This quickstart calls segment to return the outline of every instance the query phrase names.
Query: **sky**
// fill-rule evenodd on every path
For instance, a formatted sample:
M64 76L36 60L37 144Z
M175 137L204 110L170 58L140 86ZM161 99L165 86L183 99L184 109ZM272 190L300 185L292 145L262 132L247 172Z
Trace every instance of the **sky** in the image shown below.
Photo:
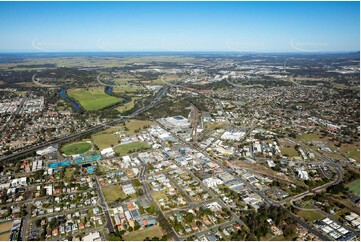
M354 2L0 2L0 52L73 52L94 51L109 52L126 51L194 51L281 52L315 52L360 51L360 2Z

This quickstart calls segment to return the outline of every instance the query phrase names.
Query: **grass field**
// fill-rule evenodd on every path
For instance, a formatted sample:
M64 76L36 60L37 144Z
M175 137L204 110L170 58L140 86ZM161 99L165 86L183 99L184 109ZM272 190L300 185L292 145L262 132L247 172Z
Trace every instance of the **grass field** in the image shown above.
M127 103L120 106L116 108L115 109L121 113L123 113L130 110L134 108L135 104L135 101L141 99L141 97L132 97L130 101Z
M100 110L101 109L119 102L123 100L122 99L108 95L104 92L104 87L91 87L93 88L85 89L69 89L67 92L68 96L79 102L84 109L88 111Z
M360 162L360 153L359 144L342 144L340 148L339 147L339 151L343 153L343 154L349 158L351 158L359 162Z
M281 150L282 155L285 155L290 157L297 156L299 155L297 151L293 148L295 147L283 147L285 148L280 148Z
M360 179L358 179L348 184L347 185L348 188L353 192L358 195L360 195Z
M214 122L210 123L206 123L205 125L205 129L210 130L221 129L225 129L227 125L225 123L221 123Z
M141 88L135 85L127 84L120 84L122 85L117 85L117 86L113 88L113 92L118 93L133 93L137 92L142 89Z
M125 125L130 133L134 133L135 130L139 130L144 129L145 126L148 126L153 124L153 122L144 120L129 120L125 122Z
M112 186L102 187L102 191L106 201L108 202L106 203L111 203L117 200L118 199L124 199L127 197L123 190L121 189L119 185L114 185L116 186Z
M154 200L156 200L156 201L160 199L165 199L167 198L166 191L164 190L160 191L155 191L153 194Z
M321 141L323 140L320 135L319 133L310 133L308 134L302 135L297 137L296 139L306 141L304 142L317 141Z
M93 135L92 138L93 143L97 145L98 146L100 150L111 147L112 145L116 145L118 143L118 139L115 135L111 134L95 134L97 135Z
M150 80L150 83L147 84L158 85L165 85L163 84L175 81L180 80L180 77L178 75L174 74L168 74L170 75L166 75L162 78L160 75L159 78L154 80Z
M299 216L305 218L305 220L313 222L313 221L323 219L324 217L323 215L316 211L312 211L302 210L297 213L298 215Z
M149 148L149 145L147 143L143 142L132 142L134 143L125 144L117 146L113 148L114 152L118 154L119 155L125 155L133 151L138 150L145 149Z
M78 143L74 143L68 144L62 147L61 151L66 155L69 155L82 154L88 151L92 148L92 144L87 142L76 142Z
M64 178L65 176L65 180L69 181L70 179L73 175L75 171L75 168L66 168Z
M143 89L141 86L135 83L130 82L128 79L128 78L124 79L115 79L111 80L115 83L116 87L113 88L113 92L118 93L134 93L139 91ZM136 77L133 78L136 79Z
M332 150L338 151L336 152L327 152L327 156L328 156L333 159L342 160L346 159L340 154L340 153L349 158L355 159L358 162L360 162L360 152L359 145L358 143L354 144L342 144L340 148L336 147L336 143L332 141L331 141L326 137L322 137L319 132L314 132L316 133L313 133L302 135L296 138L298 140L306 142L315 141L321 141L328 147ZM311 148L317 150L318 148L317 146L313 146L309 148Z
M123 235L124 240L127 241L142 241L147 237L151 239L151 238L156 237L161 238L163 235L163 233L161 229L158 225L154 225L154 226L149 227L142 230L135 231L127 234Z
M124 125L117 125L100 132L96 133L97 134L92 135L92 142L99 147L100 150L111 147L113 145L117 145L118 143L119 138L113 133L117 132L121 132L124 131Z

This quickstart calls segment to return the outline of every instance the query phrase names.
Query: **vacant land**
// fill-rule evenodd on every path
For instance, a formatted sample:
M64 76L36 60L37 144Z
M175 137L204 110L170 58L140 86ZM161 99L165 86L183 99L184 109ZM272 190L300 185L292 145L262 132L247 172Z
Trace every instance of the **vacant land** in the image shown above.
M149 238L157 237L160 239L163 235L163 233L161 229L158 225L154 225L154 226L149 227L142 230L135 231L130 233L126 234L123 236L124 240L129 241L142 241L146 238L148 237Z
M308 133L310 134L305 134L297 137L296 139L306 141L304 142L317 141L324 141L324 138L318 133Z
M298 152L296 151L294 147L283 147L285 148L280 148L282 155L288 156L289 157L298 156Z
M125 125L129 132L131 133L135 133L135 131L143 129L147 126L149 126L153 124L153 122L144 120L129 120L125 122Z
M68 144L62 147L61 151L66 155L69 155L82 154L88 151L92 148L92 144L88 142L76 142L78 143L74 143Z
M225 129L227 125L224 123L213 122L211 123L206 123L205 125L205 129L208 130L223 129Z
M115 135L111 134L96 134L92 136L92 140L97 147L101 150L107 148L108 148L117 144L118 143L118 139Z
M323 219L324 217L323 215L316 211L312 211L302 210L297 213L298 215L299 216L305 218L306 221L314 222L312 221Z
M74 173L76 169L74 168L66 168L64 177L66 181L68 181L72 178Z
M358 195L360 195L360 179L358 179L348 184L347 185L348 188L353 192Z
M122 105L116 108L116 110L120 112L121 113L123 113L130 110L134 108L135 104L135 101L141 99L140 97L132 97L130 101L129 102Z
M130 93L135 93L141 91L143 88L139 84L133 83L130 81L126 79L113 79L113 83L114 82L116 86L113 88L113 92L118 93L123 93L125 94Z
M132 142L134 143L125 144L114 147L114 152L118 154L119 155L125 155L132 152L143 150L149 148L149 145L145 142Z
M160 191L155 191L153 194L154 200L156 200L156 201L160 199L165 199L167 198L166 191L164 190Z
M154 85L163 85L167 83L169 83L175 81L179 81L180 79L180 77L178 75L174 74L170 74L168 75L160 76L156 79L155 80L151 80L148 82L146 81L142 83L146 83Z
M293 148L296 146L287 140L283 138L280 138L278 141L279 147L281 151L282 155L287 155L291 157L292 156L297 156L297 151Z
M92 141L100 150L111 147L118 144L119 138L115 133L118 132L123 132L124 130L124 125L117 125L100 132L93 135L92 136Z
M69 89L67 93L70 97L79 102L80 104L85 110L90 111L99 110L108 106L113 105L117 103L122 101L122 99L108 95L104 92L104 88L102 87L93 87L95 88L81 89Z
M360 153L359 144L342 144L340 148L339 147L339 151L349 158L351 158L357 161L358 162L360 162Z
M124 199L127 197L123 190L121 189L119 185L116 185L112 186L102 187L102 191L106 201L108 202L106 203L112 203L116 201L118 199Z

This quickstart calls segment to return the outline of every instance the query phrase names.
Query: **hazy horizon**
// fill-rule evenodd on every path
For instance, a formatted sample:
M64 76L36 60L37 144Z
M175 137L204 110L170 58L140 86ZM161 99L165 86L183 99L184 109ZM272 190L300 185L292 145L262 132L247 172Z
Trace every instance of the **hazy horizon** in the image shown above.
M0 53L15 52L200 52L243 52L274 53L350 52L359 51L360 41L360 22L359 2L0 2L0 33L2 37L0 41Z

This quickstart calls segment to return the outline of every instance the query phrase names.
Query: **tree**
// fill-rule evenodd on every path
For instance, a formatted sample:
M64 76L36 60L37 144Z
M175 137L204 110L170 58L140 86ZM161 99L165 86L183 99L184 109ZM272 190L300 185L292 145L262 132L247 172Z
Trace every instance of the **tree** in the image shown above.
M185 220L187 223L191 223L193 221L194 217L195 216L191 213L189 213L185 216Z
M52 230L55 229L58 225L58 220L55 218L51 219L51 220L49 224L49 226Z
M135 222L134 230L136 231L140 229L141 226L140 225L138 222Z
M284 230L284 234L285 238L289 238L294 234L296 230L294 225L287 225L287 226Z
M37 219L35 223L36 227L40 227L41 223L41 219Z
M142 190L141 188L137 190L137 194L138 196L142 196L144 194L143 189Z
M141 181L140 183L139 179L134 179L133 181L133 185L137 187L140 186L141 186Z

